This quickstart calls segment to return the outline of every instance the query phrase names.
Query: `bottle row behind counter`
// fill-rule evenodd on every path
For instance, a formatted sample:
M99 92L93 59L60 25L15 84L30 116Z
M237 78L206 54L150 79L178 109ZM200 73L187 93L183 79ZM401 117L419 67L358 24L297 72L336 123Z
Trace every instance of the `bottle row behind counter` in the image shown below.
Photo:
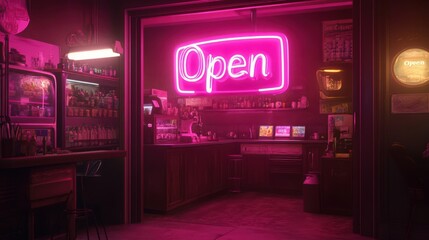
M212 109L272 109L291 108L295 109L296 108L308 108L309 104L306 96L303 96L298 99L294 101L287 100L274 97L247 96L241 97L234 97L215 99L212 100Z

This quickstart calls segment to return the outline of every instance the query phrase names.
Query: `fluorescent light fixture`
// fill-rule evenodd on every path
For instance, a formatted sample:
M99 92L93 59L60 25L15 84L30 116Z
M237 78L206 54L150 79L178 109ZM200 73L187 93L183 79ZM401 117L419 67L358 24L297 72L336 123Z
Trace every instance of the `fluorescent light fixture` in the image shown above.
M83 81L70 79L67 79L67 82L70 83L83 84L90 85L99 86L99 84L98 83L90 82Z
M112 49L106 48L107 49L102 49L83 51L71 52L67 55L69 59L74 60L78 60L97 59L103 58L116 57L121 55L119 54L114 52Z
M116 40L113 47L95 47L91 48L91 49L87 47L84 49L79 49L72 50L67 54L67 58L71 60L84 60L97 59L114 57L118 57L123 53L123 49L120 42Z

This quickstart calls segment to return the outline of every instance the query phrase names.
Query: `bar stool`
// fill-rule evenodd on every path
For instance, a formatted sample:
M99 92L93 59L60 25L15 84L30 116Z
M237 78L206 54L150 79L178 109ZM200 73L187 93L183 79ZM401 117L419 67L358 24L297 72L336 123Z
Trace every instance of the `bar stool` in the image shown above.
M101 159L100 160L87 162L83 171L78 172L76 176L80 181L80 190L81 194L80 201L80 206L75 209L67 209L66 214L70 217L74 217L77 222L84 221L86 229L87 239L90 239L89 228L90 230L90 220L93 223L99 240L102 238L100 238L99 223L103 229L106 240L108 239L108 236L105 227L102 223L102 220L98 221L95 213L93 209L87 207L85 196L86 193L84 187L84 180L89 177L100 177L101 167L102 163ZM68 238L71 236L68 234ZM76 236L76 232L74 235Z
M242 169L242 163L243 159L242 155L237 154L227 155L228 161L228 173L229 191L232 192L241 192Z

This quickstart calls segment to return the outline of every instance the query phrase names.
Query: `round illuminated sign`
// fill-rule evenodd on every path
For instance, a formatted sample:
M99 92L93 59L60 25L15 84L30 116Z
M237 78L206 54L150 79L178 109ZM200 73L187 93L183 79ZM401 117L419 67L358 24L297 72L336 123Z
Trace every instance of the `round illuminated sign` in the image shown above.
M398 54L394 60L393 65L393 74L398 82L407 86L419 86L424 84L429 81L429 52L423 49L416 48L412 48L403 51Z

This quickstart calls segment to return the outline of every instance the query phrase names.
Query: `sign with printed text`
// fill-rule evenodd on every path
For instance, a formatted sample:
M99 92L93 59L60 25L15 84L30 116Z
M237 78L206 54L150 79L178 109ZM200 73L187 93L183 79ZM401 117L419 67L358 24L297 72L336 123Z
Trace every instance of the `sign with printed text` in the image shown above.
M240 93L278 93L283 92L288 88L289 82L289 74L288 43L286 36L278 33L272 34L249 34L237 36L229 36L216 38L189 43L178 47L175 52L175 87L177 92L182 95L207 94Z
M393 72L394 76L398 82L406 86L415 87L421 86L429 82L429 53L427 50L418 48L411 48L401 51L395 58L393 64Z

